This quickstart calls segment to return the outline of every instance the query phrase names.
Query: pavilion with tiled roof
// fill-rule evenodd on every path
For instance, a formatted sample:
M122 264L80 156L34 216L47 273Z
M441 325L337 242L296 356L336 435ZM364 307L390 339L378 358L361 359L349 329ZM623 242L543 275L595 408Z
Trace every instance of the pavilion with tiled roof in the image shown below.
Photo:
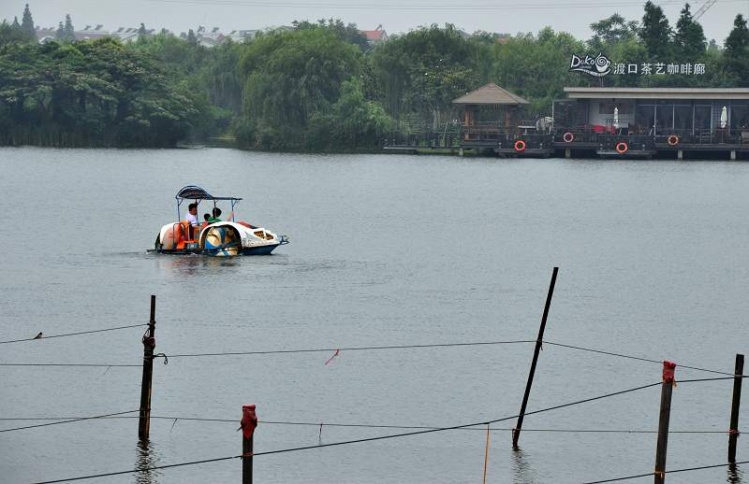
M451 102L455 105L464 107L464 126L469 127L478 124L483 124L488 121L497 126L502 123L506 127L512 126L515 120L517 111L521 106L528 105L528 101L493 83L489 83ZM477 119L479 110L486 116L485 111L493 120Z

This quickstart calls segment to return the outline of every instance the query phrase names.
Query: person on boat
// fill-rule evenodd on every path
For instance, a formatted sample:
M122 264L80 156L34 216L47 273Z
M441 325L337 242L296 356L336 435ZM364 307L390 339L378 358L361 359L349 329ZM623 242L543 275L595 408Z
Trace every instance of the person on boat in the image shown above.
M188 212L186 216L186 219L192 227L197 227L199 224L197 216L197 212L198 204L196 203L192 203L188 205Z
M214 223L223 221L220 218L220 217L222 213L221 209L217 207L214 207L212 211L212 217L211 217L206 220L210 223Z
M210 225L210 223L211 215L207 213L204 213L204 217L203 215L204 220L202 224L201 225L201 230Z
M187 232L187 238L191 240L194 238L197 227L198 228L199 224L197 216L197 211L198 203L192 203L188 205L188 212L186 216L186 221L188 225Z

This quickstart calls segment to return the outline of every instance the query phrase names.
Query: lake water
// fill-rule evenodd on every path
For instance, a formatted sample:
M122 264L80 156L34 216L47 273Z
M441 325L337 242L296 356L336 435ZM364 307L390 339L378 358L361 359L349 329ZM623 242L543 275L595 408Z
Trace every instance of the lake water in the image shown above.
M314 156L248 153L227 149L152 151L0 149L0 189L6 221L0 233L0 341L148 323L150 295L157 295L157 352L173 356L155 364L150 445L138 448L136 418L107 418L0 433L0 481L10 483L45 481L241 455L241 435L237 430L243 404L256 403L260 424L254 436L257 453L410 432L374 426L448 427L512 417L519 411L534 347L529 343L360 350L346 348L500 342L536 339L553 267L560 267L544 339L549 342L639 357L642 361L547 344L541 352L528 412L660 382L662 360L732 374L736 354L749 351L749 189L749 163L721 162L488 159L408 156ZM653 471L661 388L655 387L525 417L518 453L510 447L514 419L492 424L487 474L489 483L578 483L643 474ZM143 327L77 336L0 344L0 430L51 422L42 418L86 417L138 410L141 373L140 367L9 366L13 364L62 364L139 365ZM486 444L486 426L254 457L254 479L259 483L482 483ZM215 195L243 196L238 217L289 236L291 242L270 256L224 259L148 255L159 227L176 219L174 193L185 184L199 184ZM669 470L726 463L732 381L684 382L674 388L668 454ZM241 482L241 461L231 460L106 477L97 482L130 483ZM668 483L749 482L745 464L734 472L721 468L668 475ZM201 357L183 355L328 348L332 351ZM677 381L722 376L679 366ZM738 461L749 460L749 440L739 438ZM749 422L747 397L740 417L744 429Z

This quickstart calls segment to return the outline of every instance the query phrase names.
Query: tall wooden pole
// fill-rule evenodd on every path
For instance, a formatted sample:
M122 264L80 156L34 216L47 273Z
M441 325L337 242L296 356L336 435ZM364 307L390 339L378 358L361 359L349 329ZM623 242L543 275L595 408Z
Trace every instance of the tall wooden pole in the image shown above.
M529 398L539 355L542 347L543 337L547 320L556 280L558 272L558 267L554 267L539 331L536 342L535 349L524 395L517 424L512 433L512 440L513 450L519 450L518 442L523 422L524 416Z
M674 385L676 364L668 361L663 361L663 377L660 412L657 442L654 478L654 484L665 484L665 479L667 449L670 417L671 401L673 385Z
M735 371L733 391L732 407L730 421L728 456L728 462L734 464L736 461L736 455L737 441L739 434L738 428L742 383L743 378L744 354L737 354L735 362Z
M253 467L254 431L257 426L258 422L256 414L256 406L253 404L242 406L242 414L241 424L243 449L242 458L243 463L242 484L252 484L253 480Z
M155 335L155 308L156 296L152 294L151 299L150 318L148 328L142 339L144 349L140 407L139 420L139 440L149 440L150 424L151 402L153 374L153 355L156 344Z

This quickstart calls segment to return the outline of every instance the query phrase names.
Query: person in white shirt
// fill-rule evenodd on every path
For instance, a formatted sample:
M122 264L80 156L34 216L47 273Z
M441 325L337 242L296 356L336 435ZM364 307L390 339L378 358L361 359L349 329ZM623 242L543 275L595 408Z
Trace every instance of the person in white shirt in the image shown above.
M197 212L198 204L196 203L192 203L188 205L188 212L186 216L186 219L193 228L199 225L197 216Z

